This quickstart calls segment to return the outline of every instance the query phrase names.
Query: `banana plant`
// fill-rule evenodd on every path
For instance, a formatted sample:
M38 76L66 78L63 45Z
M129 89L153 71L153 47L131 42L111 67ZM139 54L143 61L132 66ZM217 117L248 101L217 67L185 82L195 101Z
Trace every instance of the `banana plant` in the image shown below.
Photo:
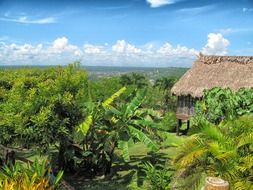
M140 141L141 142L153 151L158 150L158 146L150 136L148 128L155 129L161 129L162 126L153 121L159 118L159 114L152 110L143 108L141 106L146 96L146 90L142 90L137 92L136 96L134 97L132 101L125 105L123 105L117 109L117 108L111 106L108 108L110 113L112 114L111 124L113 128L117 131L118 137L118 147L122 152L123 159L128 162L130 158L129 155L129 150L128 152L129 147L133 146L134 142Z
M110 147L116 147L110 143L115 142L112 140L116 137L113 131L109 130L110 126L108 120L110 116L107 115L108 107L111 106L114 101L127 89L124 87L102 102L93 102L91 96L89 102L86 102L86 112L89 113L82 123L78 126L76 128L74 135L75 142L79 145L79 159L81 159L80 165L88 170L98 172L103 170L104 174L108 164L111 165L112 155L115 149Z
M84 165L89 166L93 165L92 169L102 169L105 173L109 172L112 164L113 155L116 147L118 147L122 152L122 156L125 161L129 161L130 158L128 148L133 146L135 142L139 141L145 144L149 148L154 151L158 150L158 146L152 139L148 128L152 128L154 130L161 128L160 124L155 124L154 120L159 118L157 113L152 110L142 108L141 105L145 98L146 94L146 90L142 90L137 92L135 97L128 104L120 105L115 103L116 98L119 98L122 93L126 90L125 86L102 103L93 104L89 104L90 113L86 118L76 129L76 142L83 144L83 148L84 152L83 155L86 159Z

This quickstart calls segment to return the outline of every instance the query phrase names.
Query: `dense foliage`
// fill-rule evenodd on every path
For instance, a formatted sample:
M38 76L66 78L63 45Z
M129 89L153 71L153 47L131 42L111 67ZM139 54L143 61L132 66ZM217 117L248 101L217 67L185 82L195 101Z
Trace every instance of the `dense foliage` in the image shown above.
M145 161L142 166L147 184L151 189L197 189L201 187L204 176L217 176L229 181L232 189L246 190L252 188L253 164L253 89L241 89L236 92L226 89L215 88L206 92L203 98L197 103L188 136L178 137L176 141L166 132L173 132L177 123L175 115L176 98L171 95L171 88L176 81L174 77L164 77L154 81L147 79L145 75L133 73L120 76L95 80L90 80L86 71L81 68L79 64L75 63L66 67L38 68L25 68L0 70L0 144L6 147L13 147L30 150L38 149L40 154L49 153L53 150L57 154L56 165L67 173L74 172L87 177L92 177L111 174L114 161L119 160L127 166L131 163L130 149L138 144L143 143L148 148L146 154L154 160L159 159L153 154L160 149L159 156L164 149L169 149L173 146L178 145L173 151L173 157L165 166ZM41 184L50 189L48 170L44 162L35 166L44 171L40 172L33 166L26 168L18 163L11 168L5 165L0 173L0 185L10 189L10 185L19 184L35 186ZM45 178L39 178L43 172Z
M170 188L171 177L172 173L169 168L166 168L166 166L156 164L155 166L149 162L145 163L144 164L144 171L146 174L146 180L148 181L150 189L161 190L166 190Z
M246 190L253 188L253 133L252 100L252 89L241 89L234 93L228 89L221 89L217 88L205 93L202 102L201 100L196 108L196 114L193 120L193 125L190 130L191 135L183 145L179 147L179 152L174 159L173 164L176 170L174 186L176 186L180 189L188 189L199 188L200 183L205 176L217 176L229 182L231 189Z
M129 103L115 106L112 105L116 98L119 98L126 90L125 86L103 102L93 103L95 102L89 102L87 108L90 114L86 118L77 128L77 133L75 134L77 143L82 144L81 154L84 155L81 162L82 167L87 171L93 171L93 173L101 173L106 174L110 173L114 152L116 147L122 151L122 156L125 161L129 161L129 146L133 146L135 142L140 141L146 145L149 149L156 150L159 148L154 141L150 139L150 131L148 131L147 127L155 129L159 129L160 126L153 121L160 116L156 112L150 109L141 108L141 105L145 98L146 94L145 90L138 92L134 98Z
M214 88L209 91L205 92L203 100L199 102L198 103L195 110L196 114L194 115L196 115L195 119L201 118L205 118L209 121L217 124L223 120L224 119L233 119L248 113L253 113L253 89L248 88L243 88L235 92L228 88L226 89L216 88Z
M83 103L86 98L87 80L87 76L86 72L78 69L79 65L71 65L66 68L61 67L45 69L36 69L8 70L1 71L0 78L0 132L1 136L0 143L4 145L14 145L28 148L31 147L38 147L42 150L47 150L50 145L60 142L63 138L67 138L77 124L83 117L83 111L82 113Z
M171 88L173 80L168 79L170 85L155 88L151 81L147 80L144 75L134 73L117 77L107 78L99 80L89 80L86 71L81 68L79 63L75 63L66 67L34 68L4 69L0 71L0 136L1 134L0 144L6 147L14 147L30 149L37 149L41 154L45 153L49 153L52 148L56 150L58 157L57 161L58 167L66 171L75 172L82 170L89 171L92 175L103 174L108 174L112 165L115 149L121 150L123 160L129 161L130 157L127 149L139 141L143 143L154 152L158 149L157 141L157 134L156 130L162 128L159 123L162 115L153 109L166 111L165 107L170 107L163 104L168 100L161 100L166 91L166 99L170 90L165 88Z

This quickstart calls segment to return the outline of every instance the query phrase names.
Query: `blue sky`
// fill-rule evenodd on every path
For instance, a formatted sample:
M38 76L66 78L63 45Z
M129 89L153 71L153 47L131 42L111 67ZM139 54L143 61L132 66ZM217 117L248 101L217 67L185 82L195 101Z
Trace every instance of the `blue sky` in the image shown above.
M79 59L84 65L125 66L153 66L157 67L176 66L190 66L198 53L221 55L253 55L253 0L71 0L40 0L11 0L0 0L0 64L5 65L33 64L37 65L48 64L52 65L59 64L65 64Z

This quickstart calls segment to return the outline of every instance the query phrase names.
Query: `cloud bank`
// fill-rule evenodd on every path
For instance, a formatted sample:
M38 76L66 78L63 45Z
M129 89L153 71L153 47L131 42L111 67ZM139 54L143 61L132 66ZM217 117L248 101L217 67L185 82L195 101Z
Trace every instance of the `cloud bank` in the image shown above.
M98 45L86 43L81 46L77 46L70 43L68 37L59 37L49 44L44 44L42 43L34 45L30 44L24 44L8 43L0 40L0 64L11 65L19 65L23 64L28 65L56 65L60 64L63 65L74 61L79 60L85 65L123 66L141 66L145 67L156 66L161 67L172 66L176 66L186 67L191 66L192 62L200 51L205 54L223 55L227 54L227 48L229 45L229 41L223 37L221 33L209 33L206 45L200 50L180 45L173 46L170 42L166 42L157 47L153 44L149 43L139 46L135 45L124 40L119 40L111 45L106 44L102 45Z

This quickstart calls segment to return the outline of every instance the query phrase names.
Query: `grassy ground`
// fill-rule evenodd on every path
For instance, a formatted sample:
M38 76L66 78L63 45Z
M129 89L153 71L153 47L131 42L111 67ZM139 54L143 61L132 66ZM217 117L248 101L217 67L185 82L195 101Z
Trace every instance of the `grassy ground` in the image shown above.
M173 157L177 149L172 145L183 143L185 137L178 137L173 134L169 133L165 133L165 140L162 145L159 151L155 153L151 153L142 143L138 143L129 150L131 156L131 160L127 163L120 159L119 152L115 151L118 156L114 159L116 160L112 168L112 176L106 179L104 176L93 179L85 179L81 176L75 175L73 176L69 175L65 175L64 179L69 182L69 184L76 188L78 190L123 190L136 190L147 189L147 185L144 180L145 175L141 168L142 163L149 161L154 164L159 163L164 163Z

